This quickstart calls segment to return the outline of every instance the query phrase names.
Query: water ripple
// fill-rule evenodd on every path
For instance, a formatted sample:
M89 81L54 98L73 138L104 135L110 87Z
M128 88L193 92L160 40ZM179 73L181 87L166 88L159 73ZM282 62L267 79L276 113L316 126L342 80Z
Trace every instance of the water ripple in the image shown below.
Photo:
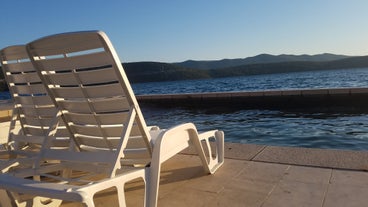
M353 150L368 150L368 114L320 113L289 113L284 111L262 110L241 110L223 113L209 113L205 110L198 110L171 108L173 109L147 108L142 109L148 124L155 124L165 128L178 124L186 122L194 122L199 130L221 129L226 133L225 140L229 142L247 143L282 146L291 146L315 148L346 149Z

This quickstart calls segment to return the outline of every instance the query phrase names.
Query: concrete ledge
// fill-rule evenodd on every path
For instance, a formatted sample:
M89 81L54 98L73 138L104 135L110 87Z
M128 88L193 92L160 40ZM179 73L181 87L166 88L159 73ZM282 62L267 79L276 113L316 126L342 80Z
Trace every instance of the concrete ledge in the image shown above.
M324 149L289 147L269 146L249 144L231 143L225 143L225 158L231 159L262 162L293 165L317 167L327 168L342 169L364 171L368 171L368 151L356 151L344 150ZM183 151L182 153L195 155L196 151L192 148Z
M226 92L193 93L179 94L165 94L143 95L138 95L137 98L140 103L147 104L151 104L163 106L171 106L175 107L179 106L198 107L206 107L210 106L217 107L224 107L228 106L235 107L240 107L244 109L251 108L282 108L286 109L301 108L344 108L340 110L355 109L366 110L366 105L368 105L368 88L338 88L334 89L306 89L284 90L252 91Z

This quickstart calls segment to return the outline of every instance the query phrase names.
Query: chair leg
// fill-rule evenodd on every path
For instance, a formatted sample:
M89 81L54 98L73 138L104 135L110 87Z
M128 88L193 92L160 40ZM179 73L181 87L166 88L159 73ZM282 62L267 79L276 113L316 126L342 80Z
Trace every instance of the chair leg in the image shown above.
M224 161L224 132L222 131L217 131L215 134L215 136L217 141L216 144L217 142L218 162L222 164Z
M145 189L144 200L144 207L150 206L149 205L148 198L150 191L149 185L150 183L149 184L150 180L150 173L149 168L146 168L144 177L143 181L144 180Z
M155 160L156 162L151 163L150 170L148 178L147 195L147 207L157 207L158 197L159 188L160 176L161 165L160 160Z
M120 207L126 207L125 195L125 191L124 186L125 188L125 183L121 184L123 185L117 185L116 188L118 198L119 206Z

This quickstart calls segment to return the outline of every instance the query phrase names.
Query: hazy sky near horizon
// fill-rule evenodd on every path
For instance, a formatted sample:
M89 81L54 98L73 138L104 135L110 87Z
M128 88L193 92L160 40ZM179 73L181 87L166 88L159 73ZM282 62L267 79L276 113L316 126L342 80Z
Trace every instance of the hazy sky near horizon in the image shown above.
M188 0L56 0L3 0L1 4L1 12L0 48L16 44L23 44L47 35L72 31L91 30L103 30L110 38L120 57L122 62L144 61L181 62L189 59L200 60L214 60L226 58L242 58L265 53L276 55L283 54L312 54L329 53L351 55L368 55L368 0L362 0Z

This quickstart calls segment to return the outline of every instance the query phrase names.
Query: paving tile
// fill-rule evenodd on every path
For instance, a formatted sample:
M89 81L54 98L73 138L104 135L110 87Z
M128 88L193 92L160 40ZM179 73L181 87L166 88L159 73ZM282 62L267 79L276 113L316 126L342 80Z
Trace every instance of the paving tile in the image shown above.
M249 160L253 159L256 155L260 153L265 147L264 145L249 144L229 143L225 143L225 157L228 158L234 159Z
M205 206L242 206L257 207L261 205L275 186L275 183L261 180L247 179L242 180L236 179L231 179L223 185L224 189L218 193L215 200L210 200L212 201Z
M179 188L191 179L198 177L207 176L207 175L204 171L198 156L188 155L177 155L162 164L160 177L159 198L163 197L167 194L173 191L178 188Z
M182 188L176 190L171 192L170 194L158 200L158 206L163 207L186 207L190 206L193 207L208 206L207 204L211 202L212 200L216 199L217 194L212 193L193 189L191 188L182 187Z
M264 181L248 180L241 180L233 179L234 176L240 173L232 173L236 163L240 166L237 171L239 171L247 165L246 161L225 160L229 162L226 169L226 164L213 175L203 175L200 177L193 178L182 184L179 188L173 189L162 197L160 197L159 206L168 206L172 205L181 206L228 206L230 201L232 206L243 206L247 203L247 206L255 206L252 204L256 203L260 204L264 199L273 187L273 184Z
M256 191L252 191L233 189L225 189L221 194L216 197L216 199L210 201L204 206L213 207L217 206L220 207L224 207L228 206L235 207L260 207L266 198L268 194L263 194Z
M270 162L288 164L310 166L343 169L368 170L368 152L364 151L358 151L322 149L307 148L287 147L282 147L268 146L258 154L253 160L258 161Z
M233 178L240 174L249 163L251 163L251 161L235 160L229 159L225 159L225 161L222 167L219 168L214 175L217 175L214 177L218 177L224 179Z
M231 143L225 142L224 151L225 158L237 159L244 160L250 160L252 159L266 147L266 146L263 145L249 144ZM190 146L190 147L182 151L181 154L197 155L196 149L194 147ZM226 133L225 136L226 138ZM211 145L213 144L212 142Z
M367 202L368 198L368 188L366 187L355 186L351 185L339 184L334 184L330 185L327 193L323 207L360 207L367 206L368 204Z
M296 206L301 207L322 206L323 201L325 193L327 189L327 184L310 183L306 183L294 181L283 180L278 184L264 203L261 207L275 207Z
M332 171L331 169L321 168L312 167L296 166L290 166L282 180L293 181L301 182L305 183L328 184L331 176Z
M270 182L277 182L282 179L286 172L289 167L288 165L276 164L271 163L255 162L250 162L239 175L235 177L235 179L240 180L248 179L253 180L260 180Z
M339 184L346 185L357 186L366 187L368 190L368 172L364 171L359 171L341 170L334 170L332 171L331 184Z
M169 190L165 190L165 192L160 191L159 202L159 206L170 206L174 205L179 206L183 203L187 206L227 206L231 200L231 206L243 206L247 203L247 206L258 206L262 203L274 186L273 182L264 181L264 178L260 179L255 179L254 175L249 179L241 179L243 173L247 172L247 168L252 162L247 161L229 160L227 159L223 167L218 170L214 175L198 175L197 177L193 177L178 185L174 184L176 186ZM256 163L252 168L264 169ZM269 167L274 164L261 163ZM187 159L184 155L179 158ZM283 166L283 171L287 167ZM163 184L167 186L171 184ZM165 186L160 189L166 188ZM203 198L198 198L203 196Z
M218 194L222 192L225 188L231 181L232 180L226 179L221 179L220 176L214 175L209 175L201 177L193 179L181 186L183 186L197 190Z
M217 189L220 189L232 182L232 180L236 178L238 175L242 173L245 167L249 162L250 161L242 161L236 160L226 159L224 165L216 171L216 173L212 175L206 175L204 174L195 178L191 179L189 183L188 184L196 186L200 186L202 188L207 186L212 189L215 185Z

